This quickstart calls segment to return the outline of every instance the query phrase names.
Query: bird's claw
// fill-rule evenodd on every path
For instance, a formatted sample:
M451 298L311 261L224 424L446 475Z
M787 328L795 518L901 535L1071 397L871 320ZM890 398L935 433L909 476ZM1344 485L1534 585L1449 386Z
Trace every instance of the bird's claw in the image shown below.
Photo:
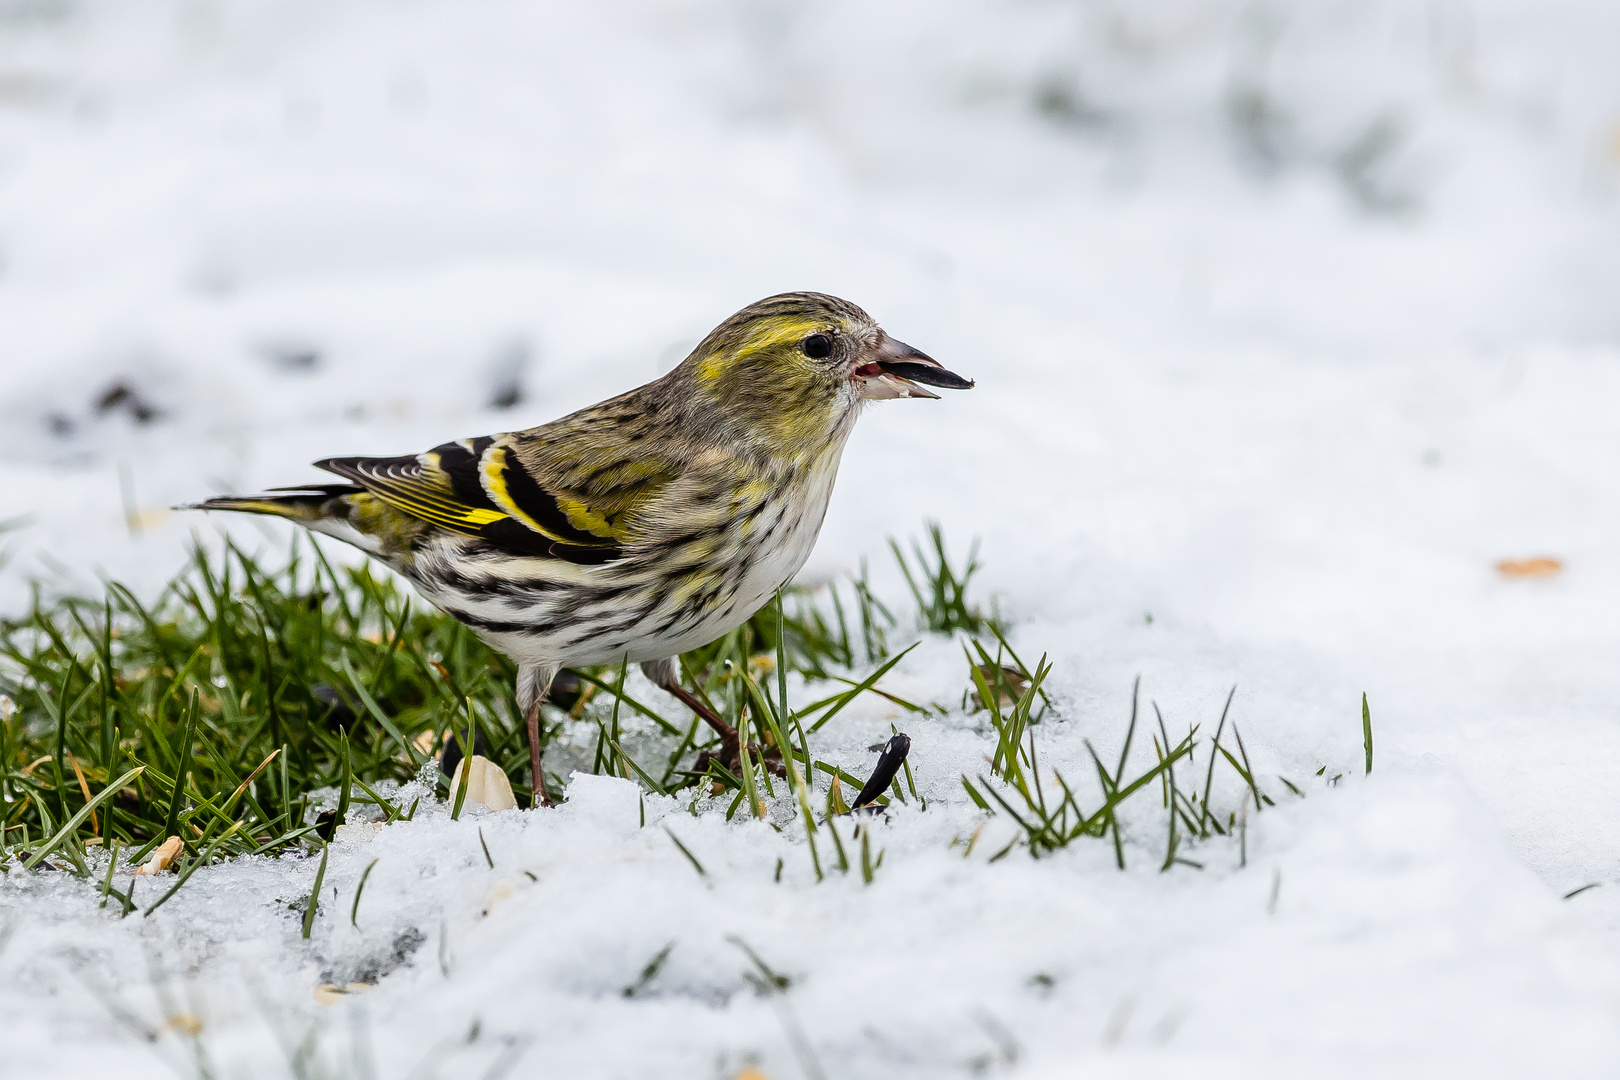
M730 738L723 736L719 750L705 750L700 752L692 771L696 774L706 773L711 762L719 764L734 776L742 772L740 742L734 733ZM752 743L747 747L752 759L761 762L774 776L787 777L786 768L776 748L762 748Z

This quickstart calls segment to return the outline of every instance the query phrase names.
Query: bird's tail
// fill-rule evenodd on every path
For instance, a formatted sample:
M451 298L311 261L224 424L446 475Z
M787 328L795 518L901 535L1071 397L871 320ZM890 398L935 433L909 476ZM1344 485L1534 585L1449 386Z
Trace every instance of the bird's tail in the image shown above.
M308 525L333 517L333 501L364 491L357 485L337 484L317 484L286 488L275 488L261 494L224 496L211 498L199 503L175 507L176 510L224 510L273 515Z

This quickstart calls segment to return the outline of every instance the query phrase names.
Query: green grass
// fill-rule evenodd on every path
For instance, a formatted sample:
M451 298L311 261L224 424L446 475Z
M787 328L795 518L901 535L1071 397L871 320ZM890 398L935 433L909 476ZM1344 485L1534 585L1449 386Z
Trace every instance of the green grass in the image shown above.
M147 603L115 583L99 598L38 599L29 614L0 625L0 868L49 866L89 877L98 844L131 867L171 835L186 846L168 891L141 899L146 913L166 902L201 865L231 856L321 847L352 808L391 820L416 813L396 793L406 781L430 777L458 816L464 791L448 792L432 757L450 736L466 749L481 735L523 804L533 796L526 744L514 697L514 667L460 624L418 601L391 575L329 562L318 545L301 538L274 569L230 544L212 555L199 549L164 591ZM938 526L930 526L926 542L890 546L917 607L917 624L906 627L860 576L812 591L793 589L729 634L679 658L688 683L744 736L744 761L735 773L720 763L709 728L683 710L668 716L638 698L624 666L578 669L575 694L562 694L544 711L543 740L595 731L591 770L623 777L654 793L682 795L693 809L719 795L728 815L766 815L769 802L784 797L797 809L815 875L858 872L869 883L882 863L869 834L844 816L863 781L816 755L812 738L862 694L878 694L919 719L938 717L944 707L905 700L876 686L925 632L959 636L969 668L962 709L985 714L994 740L985 755L990 775L961 781L977 806L1016 821L1030 854L1040 858L1085 837L1108 840L1124 867L1123 802L1157 790L1166 815L1164 868L1185 862L1184 847L1239 828L1238 815L1209 805L1216 766L1236 770L1256 811L1273 802L1260 788L1235 725L1228 740L1226 713L1205 751L1202 791L1192 770L1201 746L1195 729L1173 741L1161 719L1150 740L1156 762L1126 775L1139 724L1135 700L1122 754L1111 768L1090 751L1100 800L1087 810L1065 776L1041 770L1034 729L1052 712L1045 655L1031 666L1011 648L1001 621L968 596L978 559L953 564ZM909 763L879 800L922 803ZM108 869L100 894L127 914L137 906ZM811 689L802 705L788 699L790 673ZM632 717L637 719L636 755L625 749ZM559 795L561 778L549 774L540 781Z
M1118 762L1110 769L1088 739L1085 743L1100 796L1093 809L1085 810L1073 784L1055 769L1042 778L1035 735L1029 731L1029 718L1049 668L1044 657L1005 716L995 704L990 705L992 727L998 736L994 756L989 758L991 776L961 777L962 786L974 803L988 814L1003 814L1018 826L1020 835L991 858L994 862L1022 844L1035 859L1050 855L1086 838L1110 840L1119 869L1126 868L1126 851L1119 810L1128 800L1156 790L1165 814L1162 872L1183 865L1202 870L1202 864L1185 857L1184 850L1197 843L1238 835L1246 863L1246 819L1251 806L1256 814L1276 803L1260 786L1235 723L1229 726L1238 754L1223 744L1236 687L1228 695L1212 739L1201 741L1197 724L1173 741L1156 702L1153 707L1158 733L1149 735L1155 763L1130 776L1127 772L1139 725L1140 680L1133 690L1129 722ZM1224 764L1242 780L1245 790L1237 809L1218 810L1212 802L1216 769ZM968 658L979 697L988 702L996 701L981 665ZM1278 779L1295 795L1303 798L1304 792L1284 777ZM1204 753L1202 791L1198 782L1200 748Z
M51 867L87 878L123 916L161 909L202 866L236 855L296 849L319 857L310 894L289 903L307 940L319 919L366 920L362 902L373 859L347 904L319 903L331 830L353 808L392 819L415 814L395 785L430 775L455 816L465 792L450 792L431 759L449 736L469 751L480 734L522 803L532 793L511 665L458 623L417 601L393 576L330 562L304 538L273 569L235 547L196 553L163 592L146 604L115 583L99 598L57 598L0 627L0 871ZM1000 619L969 596L978 559L953 564L937 526L923 543L890 545L918 615L909 625L860 576L814 590L793 589L723 638L680 657L686 679L753 747L737 774L704 754L718 745L697 719L643 702L622 665L575 670L578 689L546 707L542 738L594 741L591 768L700 805L717 796L729 815L774 813L783 833L802 831L815 880L838 875L870 885L882 874L881 832L848 806L863 781L817 756L813 739L863 694L878 694L919 720L939 717L942 706L905 700L876 686L926 633L951 634L963 649L967 677L939 695L986 724L985 773L960 777L963 790L984 813L1015 825L986 856L992 864L1020 850L1039 860L1078 844L1105 844L1120 868L1147 850L1161 870L1202 866L1192 856L1201 844L1224 839L1246 860L1246 817L1272 806L1225 704L1211 739L1194 727L1174 739L1156 705L1150 727L1134 692L1122 749L1106 763L1088 740L1084 785L1042 764L1040 726L1061 715L1046 692L1052 663L1015 653ZM746 979L773 1007L806 1076L825 1075L792 1005L792 982L745 942L733 940L747 962ZM273 1019L293 1070L304 1076L320 1053L318 1028L290 1015ZM118 887L117 867L131 868L171 834L186 844L175 874ZM620 992L625 999L655 994L672 940ZM90 981L119 1022L154 1040L165 1026L143 1021ZM1241 781L1241 806L1216 808L1215 773L1227 769ZM699 879L711 874L667 817L660 827ZM924 803L908 764L881 801ZM183 1027L197 1076L216 1076L200 1034ZM1160 841L1138 813L1123 823L1125 805L1158 797ZM446 1041L432 1055L489 1046L475 1022L466 1039ZM513 1068L526 1043L505 1043L485 1076ZM1007 1065L1016 1061L1016 1043L987 1027ZM1363 698L1366 771L1372 766L1371 719ZM440 927L439 964L449 973L448 929ZM788 675L800 676L805 703L790 700ZM970 857L987 827L983 819L964 845ZM556 795L559 777L541 778Z
M375 785L414 777L428 755L413 741L425 733L433 738L469 707L484 713L510 711L511 667L453 621L413 606L398 586L364 568L336 568L308 543L300 543L282 568L270 571L234 547L213 558L200 551L159 597L145 605L129 590L113 583L100 600L62 598L0 626L0 691L11 701L0 727L0 779L6 846L27 848L55 839L55 856L78 869L85 845L116 843L135 861L170 834L219 856L270 851L305 840L316 826L305 822L312 790L334 786L355 803L381 803ZM523 758L523 749L507 727L494 752L508 765ZM96 792L113 793L68 829ZM341 705L355 701L358 718ZM323 686L339 691L323 701Z
M422 774L449 732L466 741L480 731L522 803L531 796L527 752L514 698L514 666L460 624L418 601L391 575L329 562L319 546L301 537L276 567L228 544L216 554L199 549L161 594L146 602L116 582L100 597L39 598L25 616L0 623L0 864L10 869L9 854L86 876L91 846L115 847L126 866L141 860L168 835L185 841L182 877L209 860L318 844L351 806L393 819L415 812L385 796ZM618 667L576 671L583 693L546 710L543 739L554 740L566 725L586 719L598 729L594 769L630 778L655 792L732 790L732 814L787 785L808 808L818 777L860 787L861 781L813 755L809 738L900 661L888 643L902 630L891 608L875 596L861 577L812 592L795 590L719 640L680 658L689 680L765 756L789 775L754 766L737 776L702 753L715 748L707 728L683 713L667 717L636 698ZM917 545L911 558L895 550L921 604L919 629L1000 626L967 600L966 585L976 566L950 564L936 526L931 550ZM624 749L623 722L634 714L655 725L674 745L661 761L636 761ZM786 699L789 672L825 685L829 692L796 709ZM886 695L912 712L930 709ZM103 898L123 897L108 879ZM542 778L554 794L560 780Z

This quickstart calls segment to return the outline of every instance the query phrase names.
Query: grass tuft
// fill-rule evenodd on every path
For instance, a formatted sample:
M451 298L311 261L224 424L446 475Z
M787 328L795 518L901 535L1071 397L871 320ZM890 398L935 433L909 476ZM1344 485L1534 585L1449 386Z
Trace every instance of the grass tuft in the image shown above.
M0 623L0 869L49 865L101 881L100 898L134 910L133 885L119 892L114 874L137 864L168 837L179 837L190 856L149 914L173 895L197 869L219 859L292 850L319 853L348 818L410 819L422 797L446 799L452 818L464 811L467 769L457 791L431 759L441 747L482 754L506 772L521 803L538 786L560 792L560 776L532 777L511 664L456 621L416 601L398 578L365 564L337 567L314 541L300 537L275 568L227 542L220 552L195 549L183 570L149 603L115 582L98 598L66 597ZM897 728L874 776L865 782L817 756L811 738L863 695L878 694L918 718L937 716L941 706L908 702L876 685L916 647L891 606L872 593L864 565L855 578L813 589L790 587L742 626L679 659L688 686L744 736L741 769L727 768L706 725L639 700L627 664L566 671L543 715L542 742L579 741L593 771L622 777L655 794L689 793L693 813L706 797L760 819L782 811L799 814L815 878L835 870L871 881L881 861L862 826L850 851L837 819L903 802L926 809ZM1174 743L1161 719L1152 767L1126 777L1137 715L1135 695L1124 748L1112 769L1092 754L1101 801L1084 812L1070 783L1055 771L1043 777L1034 732L1056 710L1044 687L1053 669L1045 654L1031 667L1013 650L999 616L977 604L968 589L979 570L976 544L963 563L952 562L940 527L931 523L923 540L890 546L918 611L914 633L953 634L962 642L970 675L962 706L985 713L995 739L987 775L961 781L975 805L1017 822L1029 852L1039 858L1084 837L1110 837L1120 866L1125 864L1118 808L1157 781L1168 817L1164 867L1185 863L1184 846L1239 831L1238 814L1216 815L1209 805L1215 768L1223 760L1243 778L1256 811L1271 804L1252 772L1241 736L1222 711L1200 792L1175 774L1195 755L1196 730ZM790 674L811 691L803 704L789 699ZM312 930L319 897L313 892L305 908L304 935ZM671 831L670 838L702 877L706 869ZM349 911L356 922L364 874Z
M1043 781L1035 736L1016 720L1020 710L1028 714L1047 668L1045 659L1005 720L992 708L992 721L998 735L996 756L990 760L992 776L960 779L971 800L988 814L1003 814L1017 825L1021 835L991 858L994 862L1022 843L1035 859L1050 855L1086 838L1111 840L1118 867L1127 865L1119 811L1126 802L1156 784L1165 813L1165 852L1159 868L1165 872L1178 865L1202 870L1202 864L1184 856L1186 846L1237 831L1246 846L1241 809L1221 816L1210 804L1216 764L1224 759L1246 784L1244 807L1251 793L1257 807L1272 804L1249 771L1245 752L1241 763L1220 744L1232 698L1229 694L1213 739L1207 744L1203 793L1179 783L1177 766L1195 766L1200 743L1197 726L1173 742L1162 714L1154 704L1158 733L1152 736L1155 764L1127 780L1126 772L1137 721L1140 679L1133 691L1129 725L1119 760L1112 772L1086 740L1101 800L1093 809L1083 809L1074 785L1056 769ZM979 674L980 693L992 700L985 681Z

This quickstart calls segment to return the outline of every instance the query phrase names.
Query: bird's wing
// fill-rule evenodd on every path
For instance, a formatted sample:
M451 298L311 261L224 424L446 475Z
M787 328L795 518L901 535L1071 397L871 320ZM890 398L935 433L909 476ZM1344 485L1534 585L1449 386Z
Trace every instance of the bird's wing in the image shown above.
M674 477L674 471L636 436L636 417L600 407L530 431L447 443L420 455L391 458L339 458L322 460L315 465L353 481L404 513L449 530L478 536L515 553L556 557L579 564L603 563L620 557L633 535L634 516Z

